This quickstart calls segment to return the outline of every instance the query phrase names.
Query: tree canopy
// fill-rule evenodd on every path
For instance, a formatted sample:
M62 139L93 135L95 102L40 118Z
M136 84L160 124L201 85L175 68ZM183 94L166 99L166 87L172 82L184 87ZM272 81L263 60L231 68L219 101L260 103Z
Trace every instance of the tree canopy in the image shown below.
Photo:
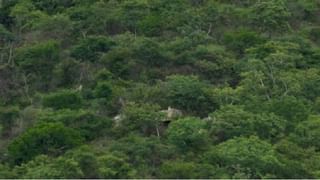
M307 179L320 178L320 0L0 0L0 179L214 179Z

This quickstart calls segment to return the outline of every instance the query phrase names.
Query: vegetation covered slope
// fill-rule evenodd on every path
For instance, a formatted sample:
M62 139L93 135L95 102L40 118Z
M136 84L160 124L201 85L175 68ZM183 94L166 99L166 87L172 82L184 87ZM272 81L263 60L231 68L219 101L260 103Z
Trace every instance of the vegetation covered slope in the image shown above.
M320 178L320 0L2 0L0 6L0 178Z

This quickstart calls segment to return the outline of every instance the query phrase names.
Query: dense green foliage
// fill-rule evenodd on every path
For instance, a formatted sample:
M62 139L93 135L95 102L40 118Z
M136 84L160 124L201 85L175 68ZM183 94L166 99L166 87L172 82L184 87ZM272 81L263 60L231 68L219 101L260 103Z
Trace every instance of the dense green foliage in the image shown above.
M0 1L0 178L115 178L311 178L320 178L320 1L316 0L4 0Z

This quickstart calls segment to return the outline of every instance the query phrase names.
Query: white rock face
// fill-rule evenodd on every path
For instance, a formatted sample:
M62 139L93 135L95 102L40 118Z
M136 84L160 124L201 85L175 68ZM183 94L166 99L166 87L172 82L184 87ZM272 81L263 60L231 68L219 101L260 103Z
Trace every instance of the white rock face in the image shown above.
M118 126L122 123L121 122L125 117L125 115L121 114L116 115L113 119L113 121L114 121L116 126Z
M162 120L165 121L170 121L176 118L178 118L182 116L183 114L181 110L176 109L172 108L169 106L167 110L162 110L161 112L165 113L166 115L166 119Z

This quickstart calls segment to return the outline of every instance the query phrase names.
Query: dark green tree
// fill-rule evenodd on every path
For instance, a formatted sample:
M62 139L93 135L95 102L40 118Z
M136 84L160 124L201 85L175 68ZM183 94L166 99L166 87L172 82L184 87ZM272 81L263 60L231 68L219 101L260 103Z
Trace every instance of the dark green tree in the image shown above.
M227 168L229 173L232 177L236 177L240 175L243 177L252 178L275 177L279 177L283 165L277 157L277 152L273 149L272 145L265 141L260 140L258 137L252 136L248 138L241 137L235 138L222 143L215 147L204 156L206 162L213 164L218 164L223 167Z
M83 39L74 47L73 48L71 52L71 56L77 59L84 61L93 61L91 62L98 61L99 59L100 56L101 58L101 53L108 52L110 49L114 44L115 43L108 38L103 36L90 36L84 39Z
M81 144L83 139L80 135L80 133L70 128L65 127L62 123L42 123L31 128L20 136L16 138L13 142L11 142L8 148L8 152L13 164L20 164L28 161L32 159L36 156L42 154L46 154L52 156L62 154L66 150L72 148Z
M205 116L210 112L214 111L217 108L215 103L210 97L206 90L207 86L204 82L200 81L197 76L190 76L175 75L167 77L164 83L164 90L167 99L168 105L176 108L181 109L194 114Z
M17 107L0 107L0 119L1 131L1 135L5 137L10 135L14 127L17 122L17 120L19 117L19 108Z
M182 151L191 150L198 150L205 149L206 147L210 142L208 134L208 132L205 128L205 122L200 119L196 118L188 117L186 118L180 119L171 123L170 124L168 130L167 128L167 133L168 141L173 144L177 146L178 149Z
M55 109L79 109L82 105L83 100L79 92L72 90L63 90L61 91L55 92L44 96L43 99L43 104L46 108L47 107Z

